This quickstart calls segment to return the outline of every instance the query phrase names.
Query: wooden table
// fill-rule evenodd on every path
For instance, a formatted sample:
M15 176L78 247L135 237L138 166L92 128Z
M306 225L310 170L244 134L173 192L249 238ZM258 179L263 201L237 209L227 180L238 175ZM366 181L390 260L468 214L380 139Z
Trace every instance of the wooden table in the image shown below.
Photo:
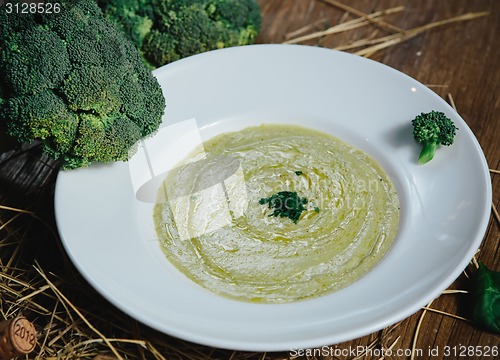
M383 22L371 22L358 28L299 42L307 45L340 48L353 53L364 48L350 46L356 40L400 34L391 46L369 54L371 58L406 73L429 87L448 101L453 101L459 113L471 128L482 147L491 169L500 169L500 123L499 119L500 69L500 0L418 0L362 0L342 1L356 10L346 11L345 7L333 1L321 0L259 0L263 15L263 27L258 43L279 43L342 23L379 11L393 9L392 13L379 17ZM299 358L304 359L350 359L355 358L380 359L381 352L372 351L370 356L358 351L393 347L392 358L407 359L412 349L416 359L456 359L463 349L476 355L460 358L495 358L477 355L482 348L500 345L500 336L481 330L473 324L460 318L468 316L464 293L455 293L441 296L429 305L429 309L420 311L395 325L364 337L336 345L325 344L327 349L305 352L299 357L297 352L258 354L215 350L175 340L148 330L141 325L133 323L133 332L139 339L146 338L168 358L267 359ZM52 161L41 157L37 149L25 149L0 155L0 265L10 276L37 261L37 266L64 278L68 265L61 262L62 255L50 229L54 222L53 209L53 189L57 172ZM484 241L476 257L492 269L500 271L500 223L492 215ZM475 13L489 11L487 16L458 22L415 33L421 26L468 13ZM35 315L39 329L43 331L42 322L51 318L51 312L33 308L27 303L24 311ZM492 171L493 203L500 209L500 175ZM107 324L100 322L100 315L82 311L102 333L108 334ZM4 314L15 301L7 292L2 292L5 302L0 301L0 307ZM55 338L48 334L46 344L63 347L64 333ZM107 316L126 317L107 303L103 313ZM464 274L449 289L463 289L467 281ZM36 272L25 270L34 277L23 280L37 284L44 284ZM339 357L320 355L338 348ZM71 288L68 296L75 301L77 289ZM7 288L12 280L1 278L0 284ZM91 301L78 300L79 304L90 306ZM13 210L8 207L34 212L30 213ZM50 287L39 285L44 292ZM357 349L356 355L348 351L352 349ZM24 283L11 285L22 287ZM65 291L63 280L60 287ZM92 293L93 300L99 296ZM74 314L72 319L80 319Z

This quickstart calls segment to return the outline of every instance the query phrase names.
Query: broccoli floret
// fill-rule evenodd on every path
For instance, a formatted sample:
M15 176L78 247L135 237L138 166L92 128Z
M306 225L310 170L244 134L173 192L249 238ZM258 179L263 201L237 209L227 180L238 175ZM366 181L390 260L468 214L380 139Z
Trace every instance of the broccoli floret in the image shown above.
M193 4L191 6L179 9L175 16L166 16L164 24L169 24L160 30L164 31L168 31L177 41L176 51L180 58L186 57L190 55L200 53L219 47L223 47L222 42L218 43L220 37L218 28L213 26L213 21L209 18L207 13L201 4Z
M63 99L50 90L40 92L29 95L11 97L8 102L5 108L5 116L7 120L7 132L20 142L31 142L36 139L42 141L46 153L55 158L59 158L63 154L71 151L72 147L77 135L78 127L78 115L71 111L67 106Z
M117 23L126 34L140 50L145 60L154 68L191 55L206 51L227 47L250 44L254 42L260 30L261 22L260 8L255 0L141 0L137 1L129 0L100 0L99 3L106 17Z
M99 115L105 115L111 112L119 110L122 104L121 96L118 82L113 82L109 81L109 76L115 72L108 72L109 66L81 65L74 68L70 71L60 87L62 96L67 103L69 108L74 111L93 112Z
M261 15L259 7L255 5L255 0L210 0L206 6L207 11L211 19L217 20L217 25L227 29L231 29L232 31L221 32L224 38L222 42L239 45L244 45L253 43L259 32L261 24Z
M12 32L2 47L2 63L4 66L6 85L10 85L8 89L18 94L26 94L41 91L47 89L53 89L57 87L70 69L71 65L68 56L64 42L56 33L48 31L40 26ZM35 67L34 61L38 62Z
M412 119L413 131L413 136L417 142L423 145L422 151L420 153L418 160L419 164L424 164L432 160L437 149L441 145L447 146L452 145L457 129L454 124L443 112L431 111L432 112L418 114L413 121Z
M100 158L99 162L108 162L122 160L126 160L129 152L131 148L141 136L141 129L130 118L119 112L115 112L103 117L90 114L83 114L80 116L79 131L79 135L75 142L73 149L73 154L65 162L70 162L72 158L91 159L96 156Z
M167 64L180 59L180 56L176 49L177 45L177 41L171 34L157 30L152 30L148 35L142 46L143 53L145 58L147 57L148 64L153 67L156 67L152 64L159 64L155 66L159 66L162 64Z
M154 15L154 2L150 0L123 0L117 1L99 0L98 3L105 11L105 16L115 22L119 27L132 41L136 47L140 48L146 35L152 30Z
M61 161L63 168L68 169L86 166L94 162L104 162L127 160L131 150L138 140L153 133L159 127L165 106L165 100L160 86L134 45L115 24L104 18L100 9L93 0L68 0L61 3L61 12L50 14L25 14L7 13L0 5L0 46L1 50L0 75L6 81L0 82L0 116L5 120L0 125L10 135L21 142L40 141L43 145L45 153Z

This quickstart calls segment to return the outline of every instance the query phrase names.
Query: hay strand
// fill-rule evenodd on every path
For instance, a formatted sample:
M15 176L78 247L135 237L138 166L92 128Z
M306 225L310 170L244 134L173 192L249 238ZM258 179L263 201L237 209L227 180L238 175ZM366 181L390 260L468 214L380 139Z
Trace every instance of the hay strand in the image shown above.
M322 37L338 33L355 29L360 27L369 25L370 22L364 18L357 18L352 20L338 24L329 28L325 30L314 32L310 34L288 39L284 44L295 44ZM385 15L403 11L405 7L400 6L381 11L378 11L365 16L370 19L374 19Z
M375 25L387 30L398 33L404 31L400 28L385 22L375 17L371 17L371 16L365 13L335 0L322 0L325 2L336 7L346 11L362 18Z
M453 23L473 20L482 17L489 15L489 12L477 12L473 13L468 13L454 17L430 23L391 35L372 40L366 40L355 43L356 47L374 44L366 48L355 52L355 54L362 56L369 57L379 51L388 47L411 39L424 32Z
M51 289L62 302L74 311L87 326L91 330L103 340L104 342L119 360L123 360L122 356L118 352L109 339L106 338L98 329L94 327L86 317L79 311L77 307L72 304L68 299L48 278L43 271L39 267L35 267L36 271L40 274L50 287Z
M404 7L400 6L367 14L335 0L324 0L322 1L359 17L352 20L340 23L325 30L313 32L308 34L297 36L313 28L318 23L316 22L287 35L284 44L295 44L358 28L371 24L391 32L391 34L377 38L369 38L359 39L346 44L337 45L333 49L345 51L360 48L353 53L365 57L370 57L380 51L389 47L411 39L427 31L453 23L473 20L482 17L489 15L489 12L470 12L457 16L433 22L407 30L390 24L380 19L381 17L385 15L402 11Z
M313 23L304 26L291 32L290 32L285 35L285 39L290 40L298 37L305 33L307 33L313 29L317 28L318 26L327 24L328 20L325 18L314 21Z
M424 310L429 311L443 315L456 319L472 323L472 321L466 318L450 313L433 308L429 307L431 306L427 306L423 308Z
M417 347L417 343L421 326L423 322L423 320L428 310L428 309L433 302L435 300L433 300L425 307L423 309L418 321L414 334L412 342L411 353L410 360L414 360Z
M469 292L465 290L451 290L449 289L442 292L443 295L452 294L466 294Z
M499 224L500 226L500 215L493 201L491 205L493 215L496 220L497 224Z
M458 111L453 98L450 92L449 94L448 92L447 97L451 107L458 113Z

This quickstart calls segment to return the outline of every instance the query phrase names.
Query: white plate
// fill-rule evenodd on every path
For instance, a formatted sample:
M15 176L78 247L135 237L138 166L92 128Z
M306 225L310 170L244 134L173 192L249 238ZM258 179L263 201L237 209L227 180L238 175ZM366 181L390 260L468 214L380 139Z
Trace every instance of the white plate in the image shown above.
M437 95L415 80L382 64L349 54L315 47L276 45L256 45L215 51L177 61L154 72L163 88L167 103L163 126L149 146L150 163L147 167L142 149L131 161L61 172L58 177L55 198L56 219L63 243L74 264L95 288L115 305L145 324L173 336L214 347L256 351L285 351L333 344L366 335L408 317L441 293L459 276L479 246L486 229L490 211L491 187L487 164L475 136L458 114ZM152 205L147 191L141 195L141 184L151 179L151 173L162 175L157 160L173 163L201 139L263 122L300 124L332 133L369 153L383 165L396 184L401 202L401 219L399 233L391 250L373 270L351 286L320 298L287 304L253 304L226 299L201 288L180 275L165 259L155 238L151 213ZM420 148L412 138L410 122L417 114L431 110L444 111L459 128L454 145L440 148L432 162L419 166L416 161Z

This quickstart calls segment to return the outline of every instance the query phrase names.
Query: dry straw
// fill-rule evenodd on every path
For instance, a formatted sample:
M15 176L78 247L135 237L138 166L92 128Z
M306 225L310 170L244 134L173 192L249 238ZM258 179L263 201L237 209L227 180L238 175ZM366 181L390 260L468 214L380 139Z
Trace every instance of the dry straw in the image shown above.
M36 325L38 335L35 359L80 359L103 360L117 359L194 360L217 359L243 360L286 359L290 354L241 352L217 349L191 343L162 334L139 323L114 307L98 294L77 272L59 245L59 240L52 218L39 213L41 197L52 197L53 183L57 170L51 161L41 156L32 148L21 149L3 156L0 160L0 171L15 171L17 192L31 192L30 201L10 206L9 190L0 196L0 243L0 320L8 319L18 315L24 315ZM290 34L287 43L298 43L356 29L362 26L373 26L389 32L389 35L374 39L360 39L348 44L338 45L339 49L355 49L358 54L368 56L388 47L403 42L424 32L450 23L475 19L487 13L471 13L406 30L401 29L382 20L384 16L401 12L404 8L398 7L366 14L333 0L323 0L329 4L357 17L322 31L307 33L325 23L323 19ZM398 323L366 338L350 343L351 346L366 345L366 349L401 347L401 336L398 332L402 326ZM420 328L430 313L440 316L450 316L459 321L469 321L463 317L432 308L430 304L422 310L413 338L413 349L418 346ZM18 177L27 177L26 172L38 172L37 178L17 185ZM465 290L449 290L444 293L448 296L460 296ZM500 218L494 204L491 209L499 225ZM497 169L490 169L492 175L500 174ZM454 105L453 99L449 96L449 101ZM44 260L37 263L35 259Z
M480 12L468 13L422 25L411 29L403 29L393 25L381 19L384 16L404 11L404 7L400 6L367 14L349 6L334 0L322 0L323 2L341 9L350 14L357 16L357 18L332 26L327 29L306 34L295 37L296 31L285 36L288 39L283 43L290 44L303 43L314 39L321 38L335 34L356 29L370 24L389 32L391 34L377 38L364 38L335 46L334 49L346 51L353 51L355 54L366 57L371 57L376 53L391 46L407 41L427 31L453 23L473 20L482 17L487 16L489 12ZM301 29L312 29L316 27L317 22ZM359 49L355 51L352 49Z

